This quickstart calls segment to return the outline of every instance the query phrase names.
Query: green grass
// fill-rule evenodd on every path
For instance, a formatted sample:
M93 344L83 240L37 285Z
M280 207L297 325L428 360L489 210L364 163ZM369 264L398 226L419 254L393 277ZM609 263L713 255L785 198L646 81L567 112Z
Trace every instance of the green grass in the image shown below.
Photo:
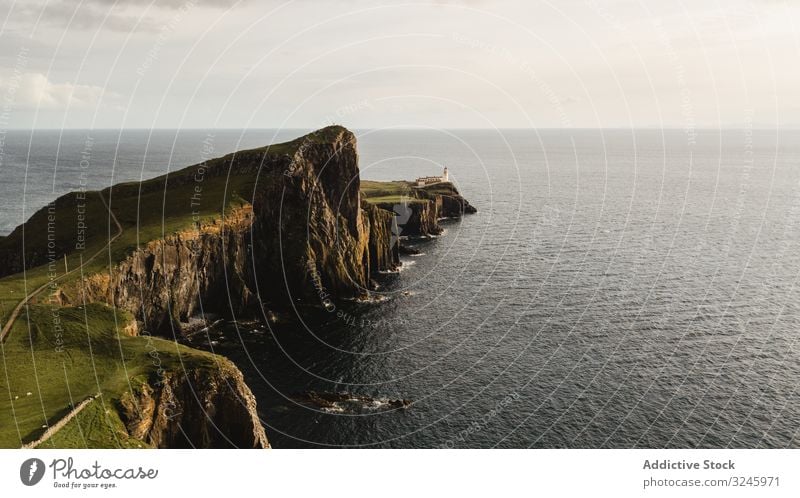
M112 191L112 208L124 230L122 236L113 243L111 250L111 262L116 263L122 260L143 244L195 226L196 222L203 223L213 220L220 220L232 210L249 204L246 197L253 187L253 180L249 175L231 176L227 183L223 181L206 182L199 184L202 189L200 200L196 206L192 206L192 197L195 193L195 184L179 185L169 189L169 194L165 195L162 189L141 194L123 195L116 191Z
M35 439L45 431L44 425L53 424L67 413L70 407L99 392L104 396L96 400L62 431L71 428L62 439L53 439L53 445L84 445L78 437L85 438L90 447L127 447L130 442L114 434L123 433L116 414L98 418L97 406L103 404L109 410L138 377L151 375L159 368L178 370L197 367L216 368L217 360L212 354L196 350L165 340L147 336L129 337L116 332L132 319L127 313L99 304L89 304L85 308L36 305L30 307L30 318L20 316L2 349L4 374L0 378L0 392L10 394L0 400L0 447L13 448ZM61 333L55 325L54 315L59 318ZM63 342L63 350L59 350L59 341ZM86 428L82 435L78 427Z
M14 448L35 439L87 397L101 394L61 430L45 443L42 447L138 447L144 443L128 438L114 404L138 382L153 375L157 369L218 368L220 357L149 336L129 337L119 332L133 319L128 313L99 304L59 307L49 302L47 288L17 319L6 342L1 345L2 361L0 379L0 448ZM234 156L229 155L206 162L208 175L201 182L195 181L196 165L148 181L119 184L100 192L87 192L83 198L74 193L63 196L54 202L55 209L45 208L34 214L26 224L24 232L26 260L42 263L24 272L0 278L0 319L4 322L26 293L65 273L63 253L71 270L102 249L109 249L83 268L84 275L106 271L142 245L210 220L219 220L233 209L247 206L256 179L252 171L227 173ZM243 163L255 164L266 155L291 154L305 142L320 143L328 141L343 128L331 126L318 133L289 142L236 153L235 157ZM0 238L0 255L12 255L22 247L23 229L19 228L7 237ZM55 261L49 268L42 251L48 241L52 237L58 252ZM102 199L107 201L123 228L122 235L107 248L109 238L118 232ZM76 227L82 219L85 223L86 243L84 249L76 249L79 232ZM59 280L58 287L67 288L81 276L80 271ZM395 184L386 195L399 195L397 188L404 189L405 182L391 182ZM48 216L54 216L57 222L48 230Z
M424 199L420 199L403 195L388 195L384 196L367 198L368 202L375 204L395 204L410 203L422 203L428 201Z
M361 193L368 202L375 204L395 204L404 202L413 203L427 202L435 195L455 195L454 186L450 183L440 183L422 187L416 187L413 183L404 181L378 182L380 181L361 181Z
M382 182L374 181L361 181L361 193L368 202L375 204L391 204L425 202L423 199L419 199L416 190L411 182L401 181Z
M384 182L361 180L360 185L362 195L371 202L375 202L374 199L405 196L411 197L415 196L411 182L401 181Z
M85 267L83 273L87 275L106 270L124 259L139 247L147 243L212 220L219 220L233 209L247 205L246 197L253 191L254 175L243 174L213 178L201 182L185 181L186 175L195 175L196 165L168 176L164 176L144 182L120 184L102 192L103 197L110 201L111 208L124 229L122 235L111 244L110 253L105 252ZM0 278L0 319L4 323L15 307L26 295L54 277L62 277L65 272L63 254L67 253L67 264L70 269L75 268L108 245L108 240L118 232L117 227L109 218L108 211L98 192L87 192L85 204L87 222L85 232L87 239L84 250L76 250L78 231L73 229L78 222L78 208L82 201L70 194L59 199L56 203L55 245L59 248L59 256L51 263L46 263L16 274ZM26 225L25 236L26 248L36 248L46 244L47 232L33 228L45 224L48 212L47 207L34 215ZM21 246L22 231L18 228L13 234L0 242L0 253ZM62 287L81 278L80 271L58 281ZM221 162L223 158L208 163Z
M3 324L16 306L26 295L51 280L51 272L53 278L62 278L66 271L63 256L59 259L55 260L52 266L52 273L49 263L30 269L26 272L0 278L0 319ZM81 258L88 259L107 244L103 240L97 240L88 245L86 250L74 252L67 256L67 264L69 269L77 268L80 264ZM90 265L85 266L85 273L92 273L107 267L108 259L100 257ZM79 278L80 271L76 273L73 278ZM45 290L42 295L45 299L48 294Z
M430 195L440 195L451 196L457 193L453 184L448 182L449 183L438 183L426 186L420 187L418 188L418 192Z
M258 164L266 156L290 155L305 143L325 143L343 131L343 127L333 126L289 142L238 152L204 162L205 174L198 176L198 165L193 165L172 173L141 182L122 183L98 192L71 193L58 198L53 204L38 211L22 226L18 227L9 236L0 238L0 255L18 254L23 246L23 231L26 260L33 264L23 280L23 273L0 278L0 319L5 320L27 291L31 291L49 280L48 261L45 248L50 241L56 248L54 266L56 276L64 273L63 255L67 254L69 268L77 267L81 259L87 260L108 243L109 238L117 233L117 226L111 221L103 198L107 201L123 228L123 234L112 244L110 255L98 258L85 273L100 271L119 262L141 245L210 220L220 220L233 209L248 205L257 178L253 172L228 168L233 163ZM85 248L80 248L80 237L85 237ZM67 281L77 279L79 275L69 276Z
M124 234L112 245L111 258L100 262L99 268L118 262L142 244L193 226L198 222L221 219L229 210L247 204L252 195L256 177L252 170L242 171L229 167L233 164L259 164L265 156L291 155L304 143L324 143L343 131L342 127L329 127L293 141L238 152L204 162L203 174L198 173L200 165L193 165L172 173L141 182L130 182L119 184L101 191L73 192L60 197L50 206L40 209L22 226L16 228L9 236L0 238L0 256L16 255L25 247L25 259L29 266L28 289L34 288L47 281L47 255L45 249L50 242L55 249L56 269L63 270L63 255L67 253L70 266L77 265L80 258L88 259L97 249L102 248L118 230L109 217L103 198L108 202L124 229ZM23 285L18 280L22 274L13 277L0 279L0 316L4 318L21 298ZM80 249L81 237L85 238L85 249ZM0 276L5 269L0 265Z
M147 443L129 436L117 411L109 400L99 397L90 402L86 407L65 426L42 444L39 448L69 448L73 449L90 448L151 448Z

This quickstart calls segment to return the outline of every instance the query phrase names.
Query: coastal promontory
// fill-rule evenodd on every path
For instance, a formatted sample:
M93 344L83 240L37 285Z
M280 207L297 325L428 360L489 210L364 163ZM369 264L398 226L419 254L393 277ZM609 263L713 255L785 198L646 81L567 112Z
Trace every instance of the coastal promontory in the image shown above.
M361 182L355 135L341 126L331 126L289 142L236 152L145 181L118 184L100 191L80 191L64 195L40 210L0 242L0 298L7 377L11 400L0 401L0 446L113 447L269 447L255 401L239 370L226 358L182 345L176 340L199 319L210 314L227 319L262 319L299 302L318 306L320 285L336 300L368 296L380 275L398 267L404 237L438 235L441 221L475 211L449 181L419 187L410 182Z

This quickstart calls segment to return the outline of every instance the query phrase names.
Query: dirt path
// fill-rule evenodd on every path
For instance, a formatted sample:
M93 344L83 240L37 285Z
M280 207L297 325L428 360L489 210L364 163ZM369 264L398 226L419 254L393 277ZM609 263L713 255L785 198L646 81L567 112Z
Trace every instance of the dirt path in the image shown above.
M49 281L37 288L26 296L14 309L0 332L0 341L5 342L6 339L16 320L32 299L51 286L55 282L60 280L67 276L79 271L84 267L93 261L109 247L123 232L121 225L103 196L99 191L98 194L109 213L111 218L117 226L117 233L109 239L108 243L80 265L65 273Z
M48 427L48 429L37 439L23 445L20 449L32 449L37 447L43 443L73 419L82 410L102 394L95 395L85 399L66 415L56 423Z
M52 283L61 279L73 273L81 270L108 249L111 244L124 232L121 225L103 196L102 193L98 192L99 197L108 211L117 228L117 233L109 239L108 243L80 265L64 274L49 281L28 294L15 308L4 326L0 332L0 341L5 341L14 323L24 308L27 309L27 305L33 298L52 285ZM41 444L62 428L90 403L102 394L97 394L84 400L58 421L52 425L36 440L25 444L21 448L34 448Z

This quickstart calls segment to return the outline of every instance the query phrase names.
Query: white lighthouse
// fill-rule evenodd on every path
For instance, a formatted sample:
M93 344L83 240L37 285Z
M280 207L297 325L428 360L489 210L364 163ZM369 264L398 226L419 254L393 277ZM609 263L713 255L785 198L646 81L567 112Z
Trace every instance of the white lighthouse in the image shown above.
M449 174L448 169L445 165L442 176L436 176L420 177L416 179L416 186L421 187L428 185L444 182L449 182Z

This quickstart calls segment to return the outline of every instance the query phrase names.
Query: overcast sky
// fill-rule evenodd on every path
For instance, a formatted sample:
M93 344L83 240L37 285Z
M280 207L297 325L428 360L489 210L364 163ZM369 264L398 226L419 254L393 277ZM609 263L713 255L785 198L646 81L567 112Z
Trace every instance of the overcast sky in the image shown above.
M415 2L363 0L187 0L0 1L0 128L141 128L210 127L311 128L335 122L354 128L401 127L679 127L798 126L800 117L800 3L793 0L643 1L585 0L422 0Z

